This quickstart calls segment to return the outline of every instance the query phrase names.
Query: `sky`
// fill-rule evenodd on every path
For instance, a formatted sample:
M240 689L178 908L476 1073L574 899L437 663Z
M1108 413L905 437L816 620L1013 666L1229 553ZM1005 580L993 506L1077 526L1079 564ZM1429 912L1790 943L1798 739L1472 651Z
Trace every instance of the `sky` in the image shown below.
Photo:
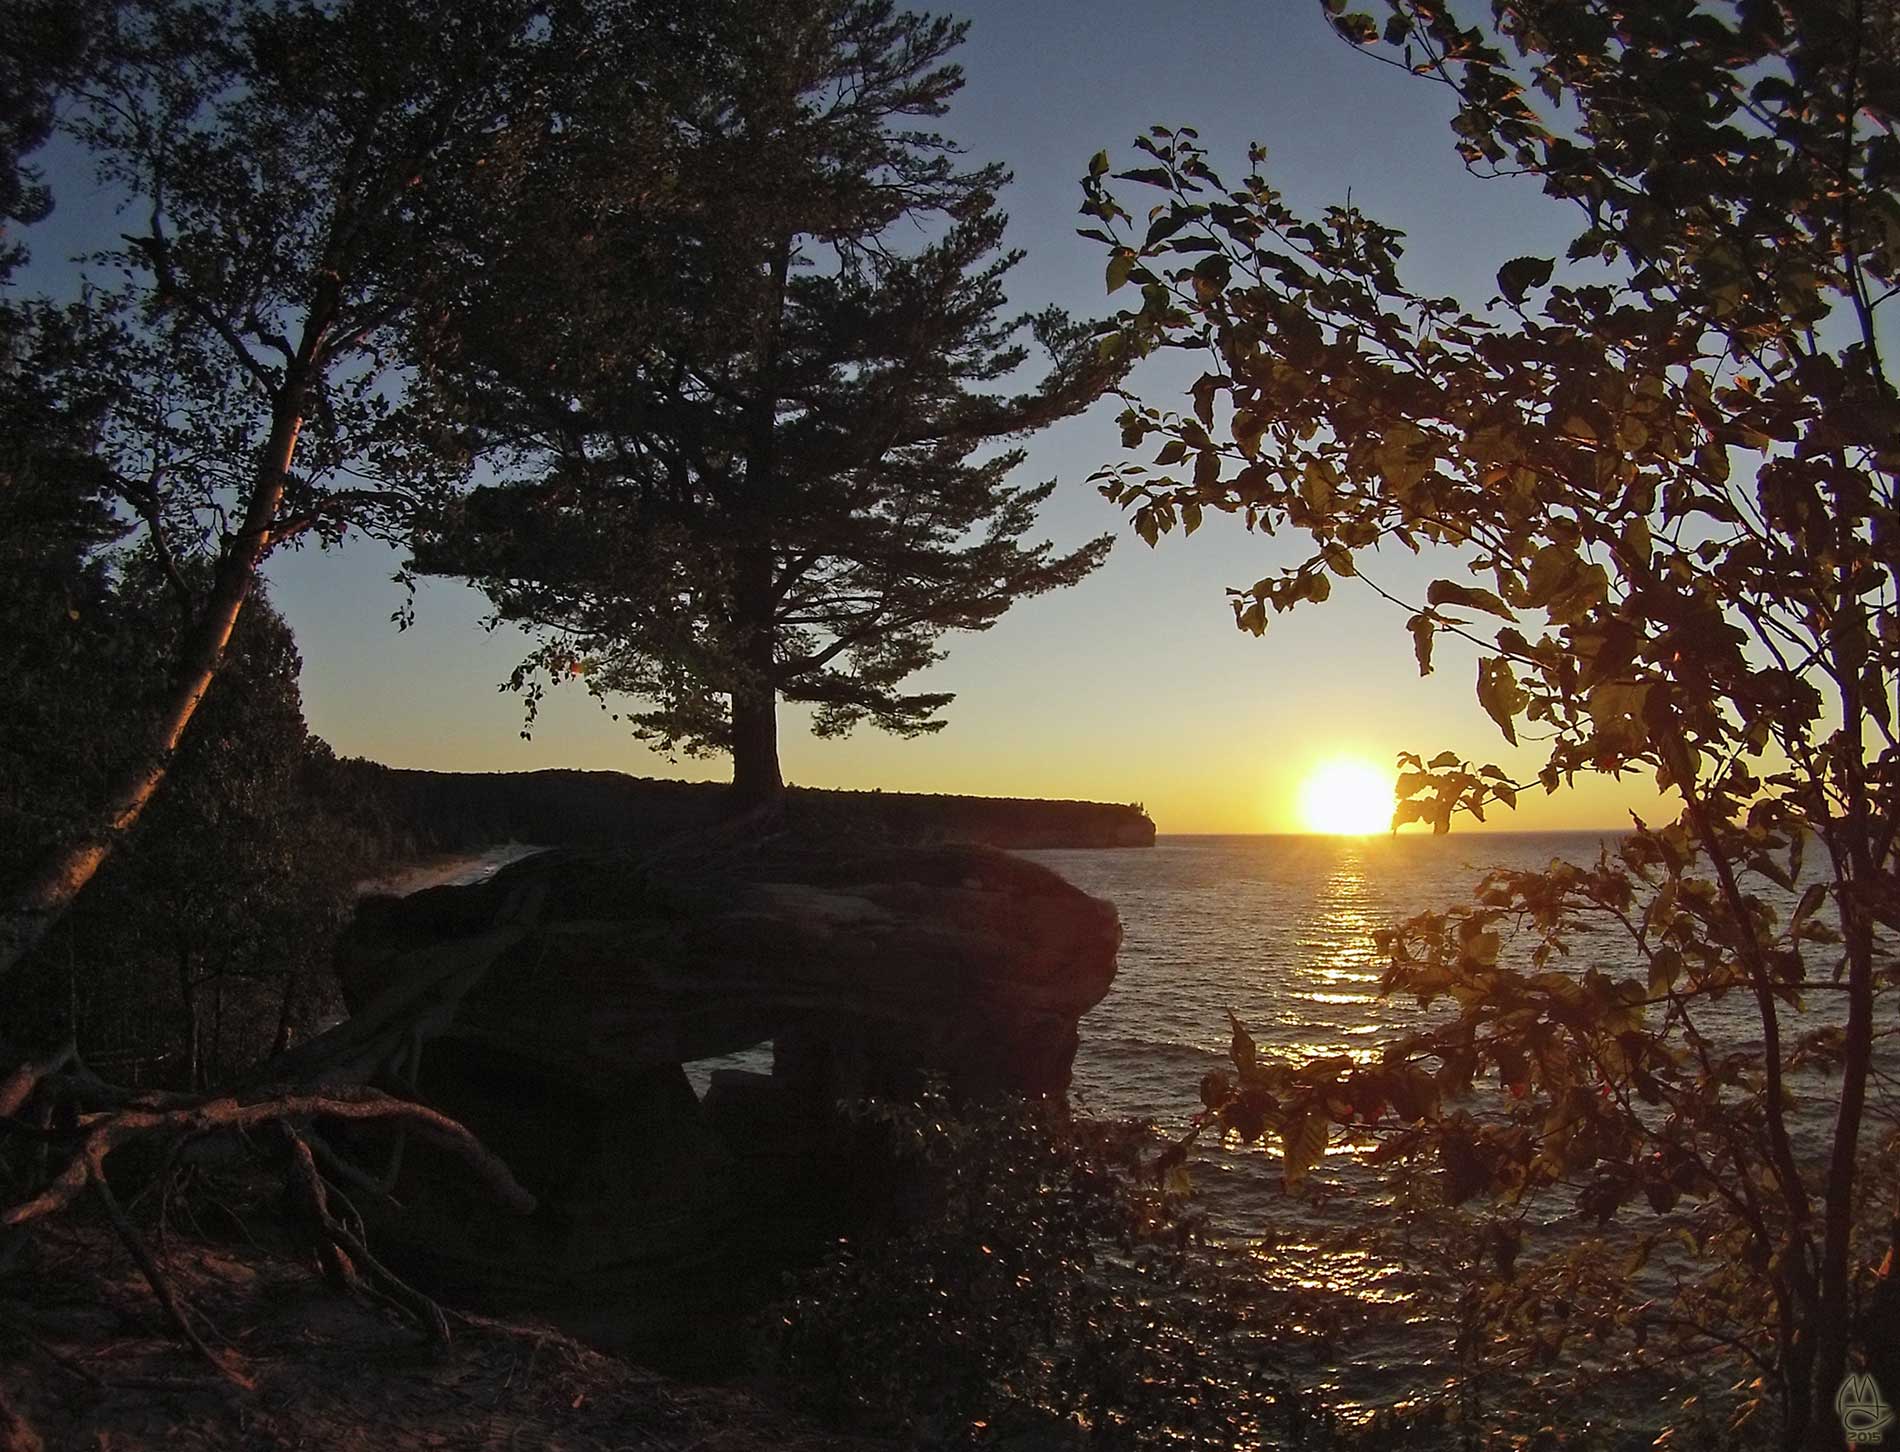
M1509 748L1475 702L1475 658L1441 635L1436 674L1419 679L1403 613L1352 581L1339 581L1329 602L1276 618L1260 640L1235 630L1225 594L1302 557L1299 539L1256 537L1225 516L1150 550L1086 480L1121 455L1112 402L1029 439L1021 482L1059 481L1042 523L1059 547L1113 530L1119 538L1108 564L1075 588L1018 604L987 633L947 637L948 657L911 688L956 693L943 732L906 741L863 728L840 742L813 739L798 708L781 708L781 759L788 782L808 786L1143 802L1163 833L1298 831L1301 783L1328 760L1350 755L1388 767L1398 751L1448 750L1530 776L1543 760L1535 746ZM1267 175L1302 212L1349 200L1410 237L1404 274L1413 287L1480 305L1495 293L1495 268L1513 256L1562 248L1568 217L1527 182L1477 181L1456 160L1443 92L1359 55L1332 34L1316 0L1062 3L971 0L948 11L973 22L959 57L969 82L942 128L965 145L973 162L1002 161L1012 169L1010 243L1028 254L1011 278L1012 300L1027 310L1053 302L1085 317L1109 311L1100 245L1076 238L1081 176L1095 150L1106 147L1117 170L1138 163L1129 143L1153 123L1198 128L1216 169L1240 175L1249 140L1268 147ZM439 771L515 771L567 766L704 780L728 776L724 760L669 760L637 742L578 686L553 693L524 741L520 699L499 688L528 643L514 630L483 631L484 598L454 582L424 581L409 630L390 623L405 597L391 579L401 556L371 541L353 540L342 549L282 552L267 567L272 599L294 627L304 659L302 686L309 725L340 753ZM1520 830L1602 828L1673 815L1646 783L1590 781L1548 799L1531 795L1491 825ZM58 208L35 263L102 206L86 178L49 167ZM1368 561L1380 585L1413 596L1457 562L1447 557ZM1152 404L1183 407L1186 376L1163 363L1135 372L1129 385Z

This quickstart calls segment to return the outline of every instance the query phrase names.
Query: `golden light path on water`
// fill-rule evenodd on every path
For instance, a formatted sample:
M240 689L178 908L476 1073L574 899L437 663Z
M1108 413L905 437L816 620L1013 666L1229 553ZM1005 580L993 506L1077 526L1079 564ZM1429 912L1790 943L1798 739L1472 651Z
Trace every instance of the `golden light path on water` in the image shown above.
M1187 839L1132 860L1053 853L1036 855L1086 888L1117 901L1128 934L1115 993L1086 1020L1077 1080L1094 1110L1152 1114L1164 1132L1181 1128L1200 1077L1225 1047L1228 1006L1249 1026L1262 1055L1295 1061L1328 1056L1375 1059L1388 1033L1424 1023L1414 1004L1390 1004L1377 996L1383 965L1373 934L1416 905L1410 899L1417 839L1390 838L1391 778L1368 767L1349 791L1335 774L1315 773L1312 810L1338 830L1309 838ZM1299 1380L1341 1412L1399 1405L1438 1391L1452 1372L1427 1268L1393 1252L1396 1202L1361 1144L1334 1140L1323 1163L1297 1192L1284 1189L1277 1146L1207 1146L1193 1167L1198 1204L1210 1213L1210 1235L1258 1272L1252 1318L1264 1354L1297 1360ZM1456 870L1458 884L1467 889L1478 873Z
M1492 868L1543 869L1555 858L1589 864L1605 843L1600 833L1401 834L1161 838L1151 852L1049 851L1028 854L1119 909L1125 932L1114 989L1082 1022L1073 1097L1094 1115L1151 1120L1162 1137L1179 1138L1198 1110L1201 1076L1228 1065L1229 1008L1247 1025L1261 1055L1294 1060L1340 1055L1370 1061L1394 1038L1443 1020L1456 1004L1377 995L1385 964L1373 934L1414 914L1458 904ZM1562 1388L1565 1372L1534 1364L1506 1370L1462 1331L1459 1307L1468 1287L1492 1274L1490 1254L1437 1205L1437 1176L1428 1162L1412 1181L1424 1194L1408 1198L1394 1168L1373 1164L1366 1144L1336 1141L1297 1190L1286 1189L1275 1149L1200 1139L1190 1162L1195 1198L1222 1259L1254 1270L1241 1336L1301 1387L1349 1418L1436 1400L1461 1377L1461 1355L1479 1357L1483 1377ZM1569 1409L1582 1425L1661 1424L1671 1414L1668 1367L1598 1383ZM1559 1198L1525 1210L1523 1267L1582 1250L1597 1236L1596 1223ZM1575 938L1575 970L1640 973L1627 945L1611 935L1583 932ZM1510 1112L1491 1080L1458 1108L1481 1119ZM1711 1028L1747 1051L1758 1044L1738 1008L1733 1021L1712 1015ZM1502 962L1528 968L1531 939L1512 939ZM1644 1294L1664 1292L1670 1270L1654 1259L1635 1278L1661 1278ZM1623 1266L1630 1245L1606 1239L1602 1253ZM1796 892L1777 908L1791 913Z

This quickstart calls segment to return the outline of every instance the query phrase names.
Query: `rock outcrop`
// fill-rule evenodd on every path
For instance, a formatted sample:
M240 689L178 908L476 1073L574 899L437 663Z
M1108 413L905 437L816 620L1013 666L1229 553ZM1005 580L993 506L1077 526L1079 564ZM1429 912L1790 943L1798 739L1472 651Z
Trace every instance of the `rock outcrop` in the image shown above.
M693 1253L732 1212L733 1146L709 1125L679 1066L773 1040L778 1068L763 1087L787 1119L809 1123L841 1095L909 1090L936 1074L956 1093L1061 1093L1068 1085L1079 1017L1109 989L1121 932L1115 910L1040 866L982 847L943 847L869 852L783 851L732 866L660 873L633 853L562 850L523 860L477 886L434 888L403 899L366 900L339 951L339 969L352 1012L369 1021L394 1001L433 997L416 1087L424 1099L467 1122L544 1202L527 1222L487 1213L450 1167L412 1154L399 1197L413 1208L396 1232L482 1278L564 1282Z

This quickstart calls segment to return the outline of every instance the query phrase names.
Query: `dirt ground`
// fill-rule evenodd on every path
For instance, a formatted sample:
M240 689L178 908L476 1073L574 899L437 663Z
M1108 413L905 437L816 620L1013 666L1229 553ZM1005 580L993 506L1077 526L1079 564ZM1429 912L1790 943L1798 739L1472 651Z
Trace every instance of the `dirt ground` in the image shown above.
M748 1452L768 1448L805 1452L874 1452L889 1445L826 1434L736 1389L691 1387L596 1352L545 1326L452 1317L453 1338L445 1347L423 1336L389 1310L335 1290L297 1260L244 1245L208 1245L173 1237L162 1253L163 1264L206 1339L252 1387L246 1389L225 1378L173 1338L147 1285L115 1239L104 1229L70 1224L33 1236L0 1282L0 1452L131 1452L135 1449L319 1449L323 1452L410 1452L415 1449L482 1449L486 1452Z

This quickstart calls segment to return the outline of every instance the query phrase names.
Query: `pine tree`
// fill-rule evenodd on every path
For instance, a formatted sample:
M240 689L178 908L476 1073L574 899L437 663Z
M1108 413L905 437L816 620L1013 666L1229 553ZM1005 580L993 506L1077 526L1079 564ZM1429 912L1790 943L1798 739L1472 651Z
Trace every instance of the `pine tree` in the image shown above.
M987 629L1018 599L1077 582L1106 558L1109 535L1066 553L1025 540L1052 485L1013 486L1021 449L991 448L1084 408L1109 381L1082 329L1057 312L1009 317L1004 282L1021 254L1002 248L1001 166L964 167L948 139L916 127L942 114L963 77L947 60L965 26L898 12L884 0L809 0L809 4L734 4L672 30L664 19L580 49L637 46L648 71L597 64L603 86L578 88L510 201L522 219L447 320L457 346L421 350L457 361L431 381L501 480L473 492L417 543L418 569L478 580L502 619L533 627L543 642L514 678L534 703L548 682L583 673L593 691L637 696L636 734L693 754L730 752L740 799L769 798L781 788L775 713L779 698L815 706L814 731L837 736L866 721L902 735L938 730L948 694L904 691L906 679L938 658L946 631ZM1052 364L1029 393L998 391L1027 362L1031 342L1047 350ZM615 136L669 137L617 168ZM546 196L586 201L550 210Z

